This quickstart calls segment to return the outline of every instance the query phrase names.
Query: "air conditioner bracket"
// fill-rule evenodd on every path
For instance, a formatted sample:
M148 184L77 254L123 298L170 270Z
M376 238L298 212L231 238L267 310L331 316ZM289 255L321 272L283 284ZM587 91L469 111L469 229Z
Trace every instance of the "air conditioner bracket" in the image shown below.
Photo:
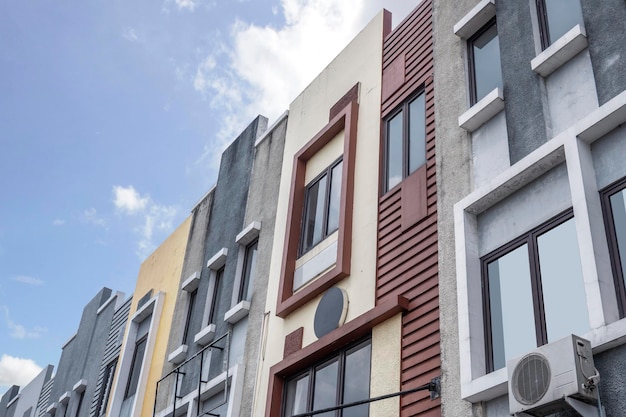
M598 417L599 413L598 412L598 407L589 404L573 398L569 397L565 397L564 400L568 404L577 412L583 417Z

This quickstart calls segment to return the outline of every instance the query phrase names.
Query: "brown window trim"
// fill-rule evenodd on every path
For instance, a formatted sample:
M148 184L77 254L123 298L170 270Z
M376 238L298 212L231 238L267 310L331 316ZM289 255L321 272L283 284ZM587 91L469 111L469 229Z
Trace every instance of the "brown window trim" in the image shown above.
M602 211L603 215L609 251L611 265L617 297L619 313L620 318L626 317L626 290L624 282L624 273L621 262L613 217L613 211L611 206L610 199L614 194L626 189L626 177L611 184L600 191Z
M287 224L283 253L279 292L276 310L276 315L283 318L343 279L350 274L354 184L354 170L356 149L358 110L359 106L356 101L351 101L330 120L328 124L309 141L294 157ZM293 291L293 281L300 240L302 215L304 206L306 162L342 131L344 131L344 140L342 182L342 190L340 204L337 255L335 266L295 293Z
M265 417L281 417L282 402L285 379L321 361L354 341L368 336L374 327L384 322L399 313L408 311L409 305L408 299L401 295L397 295L380 304L300 350L292 354L270 368L270 372Z
M570 208L548 220L537 227L481 258L481 271L484 331L485 347L486 373L494 372L493 350L491 324L488 271L488 264L525 244L528 245L531 286L537 347L548 343L543 297L537 240L538 237L574 217L573 209Z

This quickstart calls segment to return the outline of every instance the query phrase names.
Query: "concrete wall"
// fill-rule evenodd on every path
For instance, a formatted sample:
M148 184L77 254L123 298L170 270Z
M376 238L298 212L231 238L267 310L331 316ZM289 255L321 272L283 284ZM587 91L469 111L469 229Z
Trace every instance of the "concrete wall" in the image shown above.
M15 407L12 403L11 407L7 407L12 400L18 395L20 387L16 385L13 385L4 393L0 399L0 417L13 417Z
M52 377L54 367L52 365L48 365L30 382L21 389L18 402L14 412L14 416L25 417L35 417L38 401L44 386Z
M258 382L257 369L260 357L261 342L268 282L270 277L270 265L272 257L279 254L272 254L276 211L276 203L278 199L278 187L281 177L281 171L288 119L286 116L278 120L274 127L264 135L262 139L256 146L254 163L250 182L244 226L256 221L261 222L261 229L258 240L258 249L252 299L247 321L246 338L243 363L245 368L240 416L251 416L255 394Z

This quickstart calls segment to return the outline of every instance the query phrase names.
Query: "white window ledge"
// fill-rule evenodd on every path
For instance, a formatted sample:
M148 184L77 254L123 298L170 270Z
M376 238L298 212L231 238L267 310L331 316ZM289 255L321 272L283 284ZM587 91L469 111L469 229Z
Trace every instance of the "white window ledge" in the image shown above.
M62 404L67 404L69 401L71 396L71 392L68 391L66 392L60 396L58 402Z
M57 410L59 405L57 402L52 402L54 403L50 404L46 410L46 413L50 414L54 414L56 410Z
M181 289L184 291L188 292L192 292L196 290L198 288L200 280L200 274L199 272L195 272L181 284Z
M168 355L168 362L172 363L176 365L180 364L181 363L185 360L188 348L188 346L184 344L183 344L176 349Z
M72 390L79 393L85 391L85 390L87 386L87 380L85 379L81 379L73 386Z
M459 126L469 132L473 132L491 119L497 114L504 109L504 102L503 93L501 88L496 88L489 93L482 99L461 115L458 119Z
M496 15L495 4L495 0L483 0L460 20L453 28L455 35L456 35L463 39L468 39Z
M20 398L20 394L19 393L16 395L7 403L6 408L8 408L13 404Z
M240 245L246 246L257 238L258 238L260 232L261 226L260 222L255 221L250 224L236 236L236 242Z
M589 144L605 135L626 121L626 91L624 91L600 107L576 125L576 133L578 137Z
M586 48L588 44L585 29L578 24L538 55L531 61L531 69L544 77L548 76L570 60Z
M228 253L228 249L226 248L222 248L211 258L209 259L207 263L207 267L212 270L218 270L225 265L226 259Z
M204 327L201 331L196 334L194 338L194 342L199 345L204 346L208 345L214 338L216 330L216 324L209 324L208 326Z
M225 313L224 320L231 324L235 324L248 315L250 307L250 301L242 301Z

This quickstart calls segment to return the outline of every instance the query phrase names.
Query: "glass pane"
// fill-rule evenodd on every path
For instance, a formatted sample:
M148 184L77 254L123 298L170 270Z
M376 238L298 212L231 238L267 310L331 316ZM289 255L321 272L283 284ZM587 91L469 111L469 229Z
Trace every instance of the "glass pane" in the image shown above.
M304 232L303 251L306 251L321 241L323 236L323 226L324 206L327 183L327 177L324 176L308 188L305 214L304 219Z
M610 197L610 201L613 214L613 220L615 232L617 240L619 258L622 271L622 276L625 277L626 267L625 269L626 263L626 190L623 190Z
M392 188L396 185L401 182L403 175L403 161L402 157L403 153L402 136L402 128L403 114L400 112L387 122L387 136L386 171L387 169L386 177L387 181L386 186L386 191Z
M409 104L409 174L413 172L423 165L426 161L426 151L425 138L426 134L425 129L425 95L423 93Z
M543 295L548 341L554 341L573 333L581 336L590 329L581 265L574 220L570 219L566 222L545 233L537 238Z
M129 398L135 394L142 365L147 340L148 339L144 338L136 344L135 350L131 364L130 377L128 381L125 398Z
M216 324L217 315L219 311L221 297L222 287L222 279L224 271L224 268L222 268L216 272L215 278L215 282L212 297L212 301L209 316L209 320L207 324Z
M339 214L341 194L341 189L342 173L343 165L340 161L331 171L331 180L328 213L327 230L326 234L328 235L338 229L339 223Z
M287 395L286 402L285 417L299 414L307 411L307 400L309 385L309 375L306 375L296 380L289 381L287 387Z
M241 288L240 292L239 301L245 300L249 301L251 299L253 286L252 284L254 279L256 266L256 261L258 245L258 241L256 241L246 248L244 264L244 274Z
M334 362L317 369L315 373L315 378L313 400L313 410L317 410L337 405L337 392L338 370L338 362L334 360ZM321 417L329 417L334 416L335 412L328 412L317 415Z
M520 355L536 347L537 343L536 335L528 253L528 245L524 245L488 264L489 294L494 371L506 366L506 360Z
M546 13L548 22L549 42L550 44L557 40L576 25L579 24L583 25L583 21L581 8L579 0L545 0Z
M476 97L476 103L496 87L502 87L502 82L500 58L499 44L497 32L497 26L494 24L474 40L472 45L474 62L474 77Z
M371 358L371 345L367 344L359 349L346 355L345 364L343 404L348 403L370 398L369 397ZM357 406L344 409L342 417L367 417L369 414L369 404L364 404Z

